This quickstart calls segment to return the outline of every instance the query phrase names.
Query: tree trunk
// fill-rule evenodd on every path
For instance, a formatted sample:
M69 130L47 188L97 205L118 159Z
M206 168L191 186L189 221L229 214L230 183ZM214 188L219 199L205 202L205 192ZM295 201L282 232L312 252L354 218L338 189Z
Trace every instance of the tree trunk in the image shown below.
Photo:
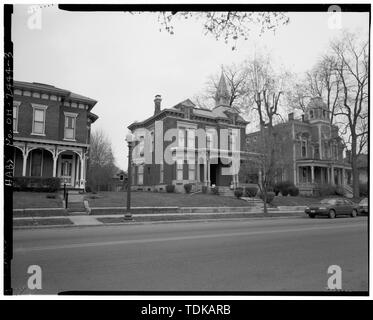
M264 205L263 209L264 215L266 215L268 211L267 208L267 195L266 190L263 194L263 199Z
M352 176L352 181L353 197L358 199L359 195L359 174L357 164L357 138L355 134L352 134L351 139L351 156Z

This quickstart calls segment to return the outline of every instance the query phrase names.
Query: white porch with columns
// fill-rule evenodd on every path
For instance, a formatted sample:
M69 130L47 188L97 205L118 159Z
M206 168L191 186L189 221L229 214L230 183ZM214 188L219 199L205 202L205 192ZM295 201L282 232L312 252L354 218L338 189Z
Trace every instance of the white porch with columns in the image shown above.
M81 146L70 146L51 143L41 143L25 141L19 141L15 140L13 144L14 148L20 150L22 155L22 168L21 172L24 177L31 175L30 167L28 171L28 162L31 168L32 159L30 157L31 152L38 149L46 151L50 153L52 157L53 164L51 177L61 177L61 169L62 155L67 154L72 155L73 161L72 183L69 186L70 188L85 189L86 179L86 161L87 145ZM42 174L40 175L43 177L47 177Z

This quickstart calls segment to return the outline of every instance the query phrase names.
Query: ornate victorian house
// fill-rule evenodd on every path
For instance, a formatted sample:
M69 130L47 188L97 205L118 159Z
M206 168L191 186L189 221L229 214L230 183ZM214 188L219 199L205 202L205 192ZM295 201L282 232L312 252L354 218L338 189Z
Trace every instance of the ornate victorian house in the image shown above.
M349 163L344 160L343 153L344 146L338 132L337 126L330 124L330 112L325 104L319 96L311 100L301 120L295 119L293 114L289 114L289 118L287 122L276 125L274 129L280 139L280 151L277 156L276 177L276 181L293 181L295 185L299 187L301 193L306 194L314 194L320 184L329 184L338 185L344 187L347 193L351 192L350 184L351 182L351 167ZM247 150L250 151L259 139L259 132L255 132L246 135Z
M87 158L90 141L90 125L99 118L91 112L97 101L53 86L39 83L31 83L14 81L13 122L14 160L15 166L14 177L26 176L39 177L60 177L62 182L71 188L84 189L86 180Z
M134 133L138 140L137 147L134 153L132 176L132 185L135 190L165 190L165 186L172 184L176 186L176 191L184 192L183 185L191 183L195 190L205 186L209 187L215 185L220 187L220 191L233 185L237 186L239 182L239 174L235 171L231 174L226 174L225 168L231 166L233 155L240 155L245 145L245 130L247 123L240 115L238 110L230 106L228 87L222 73L215 98L215 106L212 110L208 109L198 108L192 101L188 99L170 108L161 109L161 96L157 95L154 101L154 115L143 121L132 123L128 128ZM172 161L165 161L164 155L169 153ZM160 156L160 161L156 161L157 151ZM149 161L145 161L148 152ZM157 126L162 128L157 131Z

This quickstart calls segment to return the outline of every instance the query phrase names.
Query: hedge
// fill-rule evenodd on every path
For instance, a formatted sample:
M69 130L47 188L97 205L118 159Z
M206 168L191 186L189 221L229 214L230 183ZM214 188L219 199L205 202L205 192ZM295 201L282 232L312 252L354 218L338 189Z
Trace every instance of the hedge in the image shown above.
M299 194L299 188L296 187L296 186L292 186L288 188L288 193L289 191L290 196L298 196Z
M255 197L258 191L258 188L254 187L246 187L244 193L246 197Z
M191 192L192 188L192 184L189 183L184 185L185 192L189 194Z
M243 188L241 187L239 187L234 190L234 194L236 197L237 198L241 198L243 194Z
M323 185L319 185L318 188L320 197L321 196L335 195L335 186L334 186L330 184L325 184Z
M166 185L166 189L167 193L174 193L175 191L175 185Z
M281 192L282 195L284 196L288 196L289 194L292 196L296 196L299 194L299 190L298 189L294 184L293 182L289 181L282 181L284 182L279 182L274 185L274 190L276 197Z
M14 191L26 191L49 192L55 192L61 188L61 182L60 178L56 177L14 177Z
M366 184L360 184L359 187L359 193L360 197L368 197L368 185Z

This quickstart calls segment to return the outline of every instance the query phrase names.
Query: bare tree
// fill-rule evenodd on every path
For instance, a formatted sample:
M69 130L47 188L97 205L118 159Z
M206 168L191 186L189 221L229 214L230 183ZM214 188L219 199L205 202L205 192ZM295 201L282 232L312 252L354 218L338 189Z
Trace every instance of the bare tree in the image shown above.
M229 100L229 106L235 107L239 109L243 112L247 112L247 97L248 93L247 86L247 70L244 64L232 64L230 65L222 66L222 71L225 77L230 95ZM222 73L217 73L210 76L206 83L206 87L202 93L195 95L194 100L199 107L211 109L214 105L215 101L215 96L218 86L221 74Z
M230 11L191 12L174 11L170 12L160 12L158 16L158 20L161 25L160 32L162 28L171 34L174 34L174 28L173 23L177 18L184 19L189 19L193 18L201 22L205 34L209 34L215 37L217 40L224 39L225 43L231 43L233 51L235 49L239 38L245 39L246 41L254 29L259 29L259 33L261 34L267 31L274 31L281 26L289 23L289 19L284 12L254 12Z
M252 108L257 114L259 119L260 131L259 142L255 151L260 155L259 168L261 175L258 184L260 190L264 201L264 212L267 213L267 205L268 193L273 186L274 180L276 173L276 154L279 154L276 149L278 137L274 129L274 125L278 119L282 119L281 114L281 100L287 90L287 85L286 80L288 77L288 72L276 72L272 66L271 60L269 56L260 56L246 62L249 95L253 103Z
M316 97L322 97L331 113L330 124L334 123L334 115L339 102L339 96L341 89L339 74L336 71L336 59L332 54L322 56L318 63L309 71L307 71L304 77L295 81L294 88L290 93L287 99L293 108L302 110L304 112L311 98Z
M89 160L88 185L94 190L100 190L100 186L107 185L111 180L113 176L118 169L115 165L115 161L110 140L109 139L103 130L96 130L91 133Z
M353 193L354 197L359 197L359 183L357 163L357 155L363 150L367 143L368 129L367 121L368 119L368 91L369 69L369 44L368 40L360 40L355 34L349 33L345 33L343 37L337 41L334 41L331 45L336 61L335 67L341 82L340 102L335 115L343 117L346 124L345 129L348 135L348 140L351 146L351 159L353 187Z

